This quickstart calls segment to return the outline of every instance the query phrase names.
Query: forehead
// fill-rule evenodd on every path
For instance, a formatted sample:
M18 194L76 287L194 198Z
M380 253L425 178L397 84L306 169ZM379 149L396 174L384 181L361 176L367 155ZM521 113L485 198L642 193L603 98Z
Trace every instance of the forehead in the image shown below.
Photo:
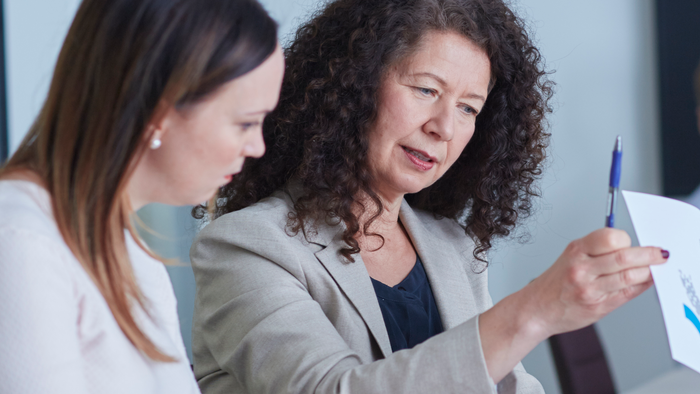
M266 111L271 111L276 105L284 71L284 59L280 48L278 47L273 54L260 65L249 72L222 85L202 103L229 109L236 113L244 113Z
M476 83L486 81L487 86L491 76L490 62L486 52L471 40L457 33L450 32L429 31L422 37L415 50L397 62L396 69L403 74L410 74L424 72L438 73L444 79L463 83L469 80Z

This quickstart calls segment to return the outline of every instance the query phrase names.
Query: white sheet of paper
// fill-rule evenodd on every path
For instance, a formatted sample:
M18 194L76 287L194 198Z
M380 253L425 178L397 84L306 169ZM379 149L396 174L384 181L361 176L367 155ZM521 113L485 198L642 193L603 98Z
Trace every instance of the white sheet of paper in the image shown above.
M676 200L648 194L626 191L622 191L640 246L657 246L670 251L670 257L666 264L652 267L652 273L661 307L672 355L675 360L700 373L700 306L700 300L697 295L700 290L700 210L692 205Z

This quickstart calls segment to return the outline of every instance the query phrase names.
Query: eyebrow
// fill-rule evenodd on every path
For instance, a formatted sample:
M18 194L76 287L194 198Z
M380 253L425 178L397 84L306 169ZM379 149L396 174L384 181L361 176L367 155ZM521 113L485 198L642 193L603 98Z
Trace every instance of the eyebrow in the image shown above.
M442 78L435 74L428 72L419 72L411 75L416 76L423 76L431 78L435 80L443 87L445 87L448 85L446 81ZM465 95L467 96L465 97L478 99L484 102L486 101L486 98L480 95L472 93Z
M244 115L267 115L273 111L269 110L260 110L262 111L257 111L244 113Z

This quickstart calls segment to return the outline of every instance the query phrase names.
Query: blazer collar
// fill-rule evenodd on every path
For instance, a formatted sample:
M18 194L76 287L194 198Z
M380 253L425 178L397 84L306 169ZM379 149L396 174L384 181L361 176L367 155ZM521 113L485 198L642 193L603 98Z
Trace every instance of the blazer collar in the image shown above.
M339 252L346 244L342 239L344 226L339 225L334 227L338 229L334 237L327 246L314 254L330 274L346 296L355 307L378 344L385 358L392 354L392 349L380 307L369 275L359 254L354 255L355 262L346 261ZM320 235L322 230L318 230Z
M330 223L316 226L308 225L304 235L307 242L317 244L323 248L314 254L357 310L378 344L385 358L392 354L391 345L383 318L370 277L359 254L354 255L355 262L346 261L340 253L341 249L348 246L341 238L347 226L340 220L337 224ZM288 184L285 191L293 204L303 193L301 182L294 178Z
M399 217L423 263L440 314L444 329L448 330L464 322L478 313L474 297L466 271L468 267L465 258L471 260L471 256L463 256L459 251L463 249L471 251L466 245L455 244L455 242L464 242L460 239L445 240L428 230L407 202L404 200L401 206Z
M399 217L424 265L441 317L444 329L448 330L460 324L477 313L469 279L466 274L464 261L453 244L440 238L426 228L408 203L404 199L400 209ZM354 255L355 263L346 261L339 251L348 245L341 238L346 227L343 222L333 225L320 225L306 232L305 237L308 242L317 244L322 247L315 255L355 307L377 342L384 356L388 358L392 351L387 331L374 289L363 261L359 254ZM300 182L289 181L287 192L292 201L296 201L302 191Z

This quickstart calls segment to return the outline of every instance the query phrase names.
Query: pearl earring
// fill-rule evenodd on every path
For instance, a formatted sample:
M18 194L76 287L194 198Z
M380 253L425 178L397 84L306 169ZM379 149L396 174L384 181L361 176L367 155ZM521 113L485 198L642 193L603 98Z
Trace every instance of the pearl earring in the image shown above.
M161 140L160 139L156 137L157 138L152 139L150 143L150 149L155 150L159 148L162 144Z

